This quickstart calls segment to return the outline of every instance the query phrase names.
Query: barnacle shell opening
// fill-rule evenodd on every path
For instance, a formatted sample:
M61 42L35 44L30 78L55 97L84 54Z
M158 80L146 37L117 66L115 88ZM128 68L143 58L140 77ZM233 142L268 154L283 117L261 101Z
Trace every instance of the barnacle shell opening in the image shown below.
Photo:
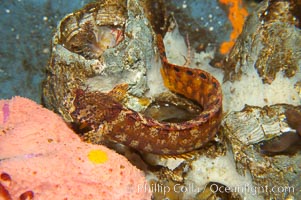
M155 98L153 102L142 112L145 116L153 118L159 121L160 122L170 122L177 123L187 121L194 119L201 113L203 109L199 104L181 96L168 92L164 92L166 93L162 93L156 97Z
M62 44L64 47L73 52L81 55L88 59L99 58L106 49L114 47L120 43L123 39L125 18L125 11L124 9L125 5L115 4L111 3L111 4L106 3L104 4L92 4L79 11L68 15L63 19L59 25L60 33L61 33L58 37L59 44Z
M43 100L45 105L61 114L67 122L75 122L70 113L75 110L73 103L76 95L82 93L87 90L92 91L99 91L107 93L119 100L131 109L137 110L141 109L139 104L135 104L132 102L139 102L140 98L148 89L146 75L147 69L151 68L151 62L155 56L155 51L153 47L151 38L153 33L142 11L143 9L139 7L139 2L133 1L118 0L118 1L103 0L95 3L89 4L82 9L69 14L60 21L52 41L52 47L51 58L47 70L48 74L44 83L43 94Z

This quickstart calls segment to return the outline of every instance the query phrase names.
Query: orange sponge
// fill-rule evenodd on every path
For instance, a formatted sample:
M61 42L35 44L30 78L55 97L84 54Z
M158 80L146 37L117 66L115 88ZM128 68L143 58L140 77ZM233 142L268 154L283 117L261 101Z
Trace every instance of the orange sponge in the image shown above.
M242 32L243 26L245 19L248 15L248 14L247 10L243 7L242 6L242 1L240 0L220 0L220 3L225 4L228 6L229 6L229 12L228 17L233 27L233 29L230 35L230 41L222 43L220 47L220 53L222 54L226 54L230 51L234 44L236 39L240 34Z

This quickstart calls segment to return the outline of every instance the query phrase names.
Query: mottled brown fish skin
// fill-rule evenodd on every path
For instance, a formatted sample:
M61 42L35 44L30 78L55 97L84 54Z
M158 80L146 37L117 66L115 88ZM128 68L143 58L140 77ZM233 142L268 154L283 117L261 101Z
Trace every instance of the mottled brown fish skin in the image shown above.
M200 104L205 109L196 118L188 121L177 123L160 122L154 119L145 116L132 110L126 108L113 99L111 99L111 103L103 104L104 101L108 102L108 98L100 92L88 92L84 95L79 95L75 100L75 110L72 117L88 124L97 132L106 138L144 152L167 155L174 155L188 152L201 147L213 139L217 132L222 118L222 92L219 82L212 76L208 73L202 70L178 66L169 63L165 55L164 46L162 38L159 34L157 39L162 65L161 73L166 87L173 92L180 94ZM86 114L84 121L80 114L85 106L93 105L93 111L88 118ZM103 115L105 108L106 114L111 115L107 108L114 111L111 117ZM104 121L94 119L105 119ZM102 117L96 116L92 115L99 115Z

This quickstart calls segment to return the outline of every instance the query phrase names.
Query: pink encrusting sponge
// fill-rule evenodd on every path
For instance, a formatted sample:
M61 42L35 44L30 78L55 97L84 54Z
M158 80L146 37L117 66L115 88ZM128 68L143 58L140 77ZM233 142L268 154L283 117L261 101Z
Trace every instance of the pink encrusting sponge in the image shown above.
M143 173L134 166L130 164L126 158L103 146L90 144L82 142L78 136L69 128L59 116L28 99L20 97L15 97L11 100L0 100L0 199L6 199L73 200L106 200L110 199L131 200L136 200L151 199L151 194L147 191L138 189L143 185L147 184Z

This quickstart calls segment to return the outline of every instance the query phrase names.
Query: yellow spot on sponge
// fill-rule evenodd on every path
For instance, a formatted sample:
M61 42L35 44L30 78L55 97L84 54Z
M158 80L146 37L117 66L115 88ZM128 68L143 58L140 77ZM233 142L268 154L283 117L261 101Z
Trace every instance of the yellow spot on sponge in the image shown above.
M91 162L95 164L100 164L105 163L108 159L107 153L101 150L91 150L88 155L88 157Z

